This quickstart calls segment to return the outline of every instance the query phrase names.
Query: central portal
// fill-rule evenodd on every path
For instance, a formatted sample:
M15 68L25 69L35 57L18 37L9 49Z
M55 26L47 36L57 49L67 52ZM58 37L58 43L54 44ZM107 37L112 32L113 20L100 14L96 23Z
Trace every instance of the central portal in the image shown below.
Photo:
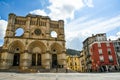
M37 54L32 54L32 66L41 66L41 54L39 54L35 53Z

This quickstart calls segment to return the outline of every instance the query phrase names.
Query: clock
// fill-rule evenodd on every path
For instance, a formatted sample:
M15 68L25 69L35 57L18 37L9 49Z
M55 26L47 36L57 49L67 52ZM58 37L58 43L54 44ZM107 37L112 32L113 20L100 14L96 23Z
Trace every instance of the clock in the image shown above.
M41 34L41 30L39 29L35 29L34 33L37 35L40 35Z

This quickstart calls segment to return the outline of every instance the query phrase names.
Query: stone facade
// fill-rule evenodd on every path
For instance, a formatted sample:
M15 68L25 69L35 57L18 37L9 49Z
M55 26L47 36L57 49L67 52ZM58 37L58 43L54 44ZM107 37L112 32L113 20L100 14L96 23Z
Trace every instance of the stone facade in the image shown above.
M61 66L66 67L66 54L65 41L64 26L64 22L63 20L55 21L52 20L47 16L33 15L29 14L24 17L25 16L16 16L15 14L11 13L9 15L8 23L5 36L4 39L4 43L1 49L0 54L0 69L8 69L14 66L18 66L20 68L24 69L28 69L33 66L42 67L46 69L49 69L54 68L58 65L63 65ZM20 28L24 30L24 33L20 36L16 36L16 30ZM50 33L54 32L58 35L56 37L52 37Z

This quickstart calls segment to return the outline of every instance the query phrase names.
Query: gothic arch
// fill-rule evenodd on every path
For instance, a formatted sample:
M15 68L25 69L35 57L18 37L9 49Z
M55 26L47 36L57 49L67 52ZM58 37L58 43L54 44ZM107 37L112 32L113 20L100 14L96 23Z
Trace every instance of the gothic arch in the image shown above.
M62 46L58 43L54 43L50 46L51 52L61 53L62 51Z
M44 45L45 44L39 41L33 41L33 43L32 41L28 47L28 52L33 54L31 54L32 58L31 57L32 61L32 66L40 66L44 63L42 61L44 60L42 58L43 54L41 54L46 52L46 46Z
M42 53L46 52L46 47L43 42L38 41L34 41L30 43L27 50L29 51L27 52L32 52L33 53L37 52L38 53Z
M18 40L14 41L9 45L8 50L9 53L13 53L8 55L10 56L9 57L13 58L10 60L13 62L9 63L14 66L20 66L21 62L20 64L21 57L21 53L25 52L24 51L24 46L22 42Z
M10 44L8 48L8 52L15 53L16 52L20 52L18 53L24 52L25 47L24 46L24 45L21 41L17 40L15 41L14 41Z
M54 68L58 66L59 64L59 54L62 53L62 46L58 43L54 43L50 46L51 52L50 50L51 55L51 59L52 57L51 61L52 65L51 63L52 68Z

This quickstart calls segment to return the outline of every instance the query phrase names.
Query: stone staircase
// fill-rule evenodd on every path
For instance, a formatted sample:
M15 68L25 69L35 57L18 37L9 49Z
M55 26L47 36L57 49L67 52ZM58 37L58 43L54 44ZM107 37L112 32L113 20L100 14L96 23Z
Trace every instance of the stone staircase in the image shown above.
M50 73L78 73L77 71L69 70L71 69L67 70L64 68L56 68L58 69L53 68L55 69L50 69Z
M45 73L46 72L50 72L50 69L46 69L40 66L33 66L29 68L32 70L36 70L36 72L40 72Z
M77 71L69 70L71 69L67 70L64 68L56 68L46 69L40 66L33 66L29 68L31 69L30 70L41 73L78 73Z
M16 72L16 73L20 72L20 70L18 66L13 66L8 69L0 69L0 72Z
M78 73L77 71L69 70L71 69L67 70L64 68L58 68L46 69L40 66L33 66L28 69L21 69L17 66L12 66L12 67L8 69L0 70L0 72L10 72L23 73L39 73L37 72L42 73Z

